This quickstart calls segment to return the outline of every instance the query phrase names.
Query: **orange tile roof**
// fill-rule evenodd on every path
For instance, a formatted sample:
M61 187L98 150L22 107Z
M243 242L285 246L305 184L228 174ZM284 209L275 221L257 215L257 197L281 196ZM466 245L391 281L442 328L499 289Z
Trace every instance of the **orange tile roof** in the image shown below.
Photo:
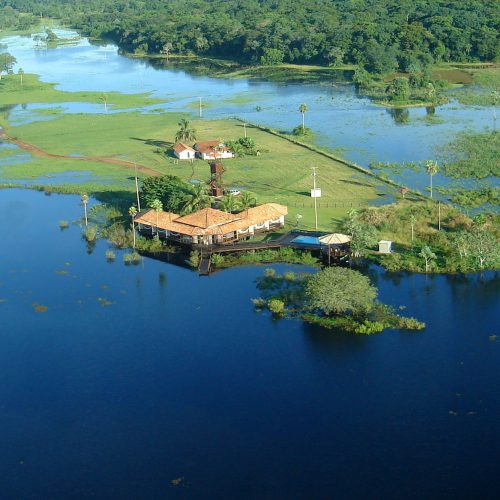
M183 143L178 143L173 146L173 150L178 153L180 153L187 150L187 151L191 151L194 152L194 149L191 147Z
M241 214L232 214L210 208L206 208L201 210L179 218L176 222L205 229L215 226L217 226L241 219Z
M287 215L288 211L286 206L273 203L268 203L256 207L250 208L238 214L231 214L215 209L207 208L185 216L180 216L176 214L167 212L159 212L157 225L157 213L153 210L141 212L135 217L135 222L153 226L189 236L214 235L226 234L247 228L253 225L260 224L271 220L275 220L283 216Z

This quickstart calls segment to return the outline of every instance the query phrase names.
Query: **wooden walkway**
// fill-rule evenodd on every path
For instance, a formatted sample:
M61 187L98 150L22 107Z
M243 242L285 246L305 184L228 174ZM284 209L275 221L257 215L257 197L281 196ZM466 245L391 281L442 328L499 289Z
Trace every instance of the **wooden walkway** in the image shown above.
M208 276L210 273L211 263L211 259L212 253L207 252L201 256L198 272L200 276Z

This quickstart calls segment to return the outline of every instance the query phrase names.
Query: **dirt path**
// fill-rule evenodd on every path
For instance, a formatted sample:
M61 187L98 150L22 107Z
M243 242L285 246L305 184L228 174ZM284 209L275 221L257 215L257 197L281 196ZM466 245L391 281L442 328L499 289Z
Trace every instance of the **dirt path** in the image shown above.
M34 145L31 144L12 137L5 133L4 129L0 127L0 139L3 139L18 146L22 149L29 152L34 155L47 158L52 158L79 161L89 161L127 167L141 172L151 176L161 176L163 173L145 166L128 161L111 157L100 157L78 156L70 156L53 154L43 150Z

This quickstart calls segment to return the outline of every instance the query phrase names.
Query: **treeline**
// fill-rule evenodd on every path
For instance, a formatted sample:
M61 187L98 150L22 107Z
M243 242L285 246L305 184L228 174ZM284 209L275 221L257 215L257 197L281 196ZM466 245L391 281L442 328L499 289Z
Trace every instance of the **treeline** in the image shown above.
M463 62L496 60L500 57L499 40L500 14L498 0L169 0L0 0L0 7L11 7L19 11L57 18L91 36L110 38L127 51L143 53L192 54L235 59L248 64L310 63L336 65L347 63L359 64L371 73L384 73L395 70L416 71L434 62L447 61Z

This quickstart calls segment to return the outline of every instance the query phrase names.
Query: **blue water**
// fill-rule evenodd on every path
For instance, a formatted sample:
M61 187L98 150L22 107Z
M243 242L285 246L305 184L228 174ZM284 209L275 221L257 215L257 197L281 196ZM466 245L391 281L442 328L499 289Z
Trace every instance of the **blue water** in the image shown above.
M305 245L319 245L319 240L317 237L307 236L298 236L292 240L292 243L295 243Z
M307 326L298 321L274 320L266 313L256 314L249 299L260 296L253 280L263 272L263 267L236 268L203 278L184 268L145 258L138 266L124 266L120 249L115 263L107 263L104 253L109 246L101 240L92 250L81 238L78 224L60 231L58 220L74 221L83 217L79 197L18 190L0 190L1 235L0 258L0 442L1 498L44 499L275 498L494 499L499 491L500 342L493 335L499 335L500 273L464 276L431 276L383 273L376 268L369 271L382 301L407 307L405 313L428 323L425 331L417 333L390 331L370 337L339 334ZM45 313L35 313L33 303L49 307ZM184 477L179 486L172 486L171 480ZM277 271L291 268L279 264Z

